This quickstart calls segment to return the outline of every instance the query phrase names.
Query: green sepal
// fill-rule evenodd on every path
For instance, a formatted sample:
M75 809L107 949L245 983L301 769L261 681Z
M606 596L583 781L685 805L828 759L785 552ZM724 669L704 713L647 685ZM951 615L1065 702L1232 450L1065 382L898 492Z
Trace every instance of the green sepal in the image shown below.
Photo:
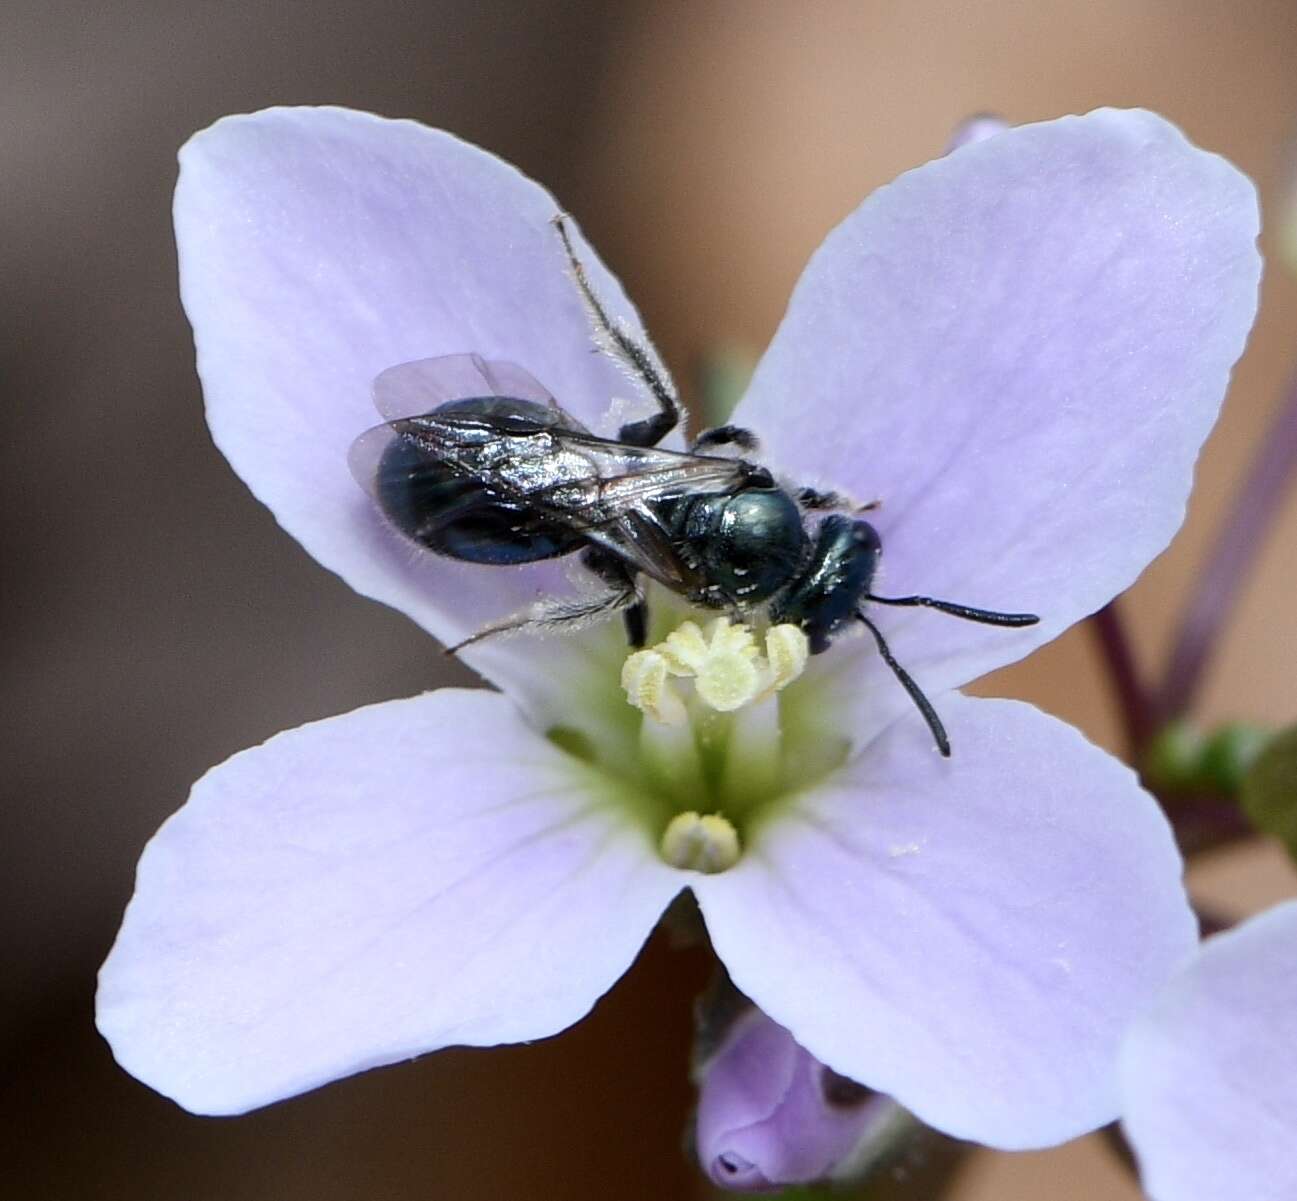
M1280 840L1293 858L1297 859L1297 726L1290 726L1272 737L1244 777L1240 791L1241 808L1257 829Z
M1272 735L1267 729L1241 722L1226 723L1206 736L1185 720L1168 723L1151 741L1142 764L1143 776L1149 786L1161 794L1214 794L1228 798L1237 798L1245 778Z
M1202 772L1207 787L1228 797L1238 797L1250 772L1256 764L1263 750L1274 737L1273 731L1245 723L1229 723L1220 727L1210 735L1203 749Z
M1167 724L1149 741L1142 766L1142 773L1149 786L1160 792L1180 793L1199 789L1204 746L1204 739L1200 731L1186 720L1176 720Z

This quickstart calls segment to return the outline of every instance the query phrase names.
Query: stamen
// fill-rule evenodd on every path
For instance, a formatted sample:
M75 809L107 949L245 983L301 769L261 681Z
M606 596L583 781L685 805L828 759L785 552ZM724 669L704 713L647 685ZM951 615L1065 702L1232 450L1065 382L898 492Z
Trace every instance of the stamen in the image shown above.
M722 872L733 866L740 858L740 846L737 831L727 819L717 814L703 816L693 810L675 816L667 826L660 841L660 853L666 862L678 868L712 874Z
M802 674L809 658L809 643L805 634L796 626L785 623L769 628L766 637L766 657L772 672L772 679L767 691L772 692L779 691Z
M684 724L687 715L684 703L667 679L669 664L666 658L655 650L641 650L631 654L624 663L621 675L621 685L626 692L630 703L660 724L672 726Z
M710 623L705 632L693 621L686 621L656 647L630 654L622 670L622 683L630 703L658 722L675 725L685 720L687 709L668 677L693 678L698 699L711 710L732 713L785 687L803 672L809 655L808 640L801 630L790 624L772 627L766 634L764 656L760 651L751 629L721 616Z

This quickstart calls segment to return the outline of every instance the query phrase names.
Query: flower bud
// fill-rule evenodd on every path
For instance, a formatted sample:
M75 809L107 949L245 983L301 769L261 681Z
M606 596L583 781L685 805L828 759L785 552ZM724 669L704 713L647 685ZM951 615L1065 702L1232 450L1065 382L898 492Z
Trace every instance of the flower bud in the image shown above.
M1242 722L1231 722L1221 726L1210 735L1203 750L1203 770L1206 777L1214 787L1226 796L1237 796L1246 777L1272 736L1271 730Z
M993 114L981 113L968 118L956 128L947 146L946 154L971 143L983 140L1009 128L1009 122Z
M718 1187L740 1191L756 1191L815 1181L829 1176L850 1156L877 1118L879 1105L890 1106L891 1100L832 1072L794 1041L790 1033L753 1006L736 1018L714 1054L702 1067L696 1136L697 1152L702 1168Z

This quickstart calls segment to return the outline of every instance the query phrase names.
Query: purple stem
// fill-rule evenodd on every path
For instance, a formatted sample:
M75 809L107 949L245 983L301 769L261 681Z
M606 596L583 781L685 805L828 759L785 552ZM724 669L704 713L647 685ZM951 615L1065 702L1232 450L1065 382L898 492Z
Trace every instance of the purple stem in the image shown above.
M1187 712L1196 698L1206 666L1218 642L1220 630L1232 610L1241 587L1284 498L1297 464L1297 377L1295 373L1277 415L1258 449L1233 507L1207 557L1198 582L1179 627L1155 709L1162 722Z
M1137 763L1144 747L1154 730L1153 699L1141 679L1117 600L1115 599L1093 615L1089 625L1095 633L1108 668L1109 682L1117 702L1130 762Z

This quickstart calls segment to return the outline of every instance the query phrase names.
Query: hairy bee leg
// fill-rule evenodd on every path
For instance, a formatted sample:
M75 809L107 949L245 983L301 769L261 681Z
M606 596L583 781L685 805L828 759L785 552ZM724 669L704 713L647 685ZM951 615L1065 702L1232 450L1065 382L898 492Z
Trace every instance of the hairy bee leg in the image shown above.
M640 604L639 592L632 587L618 590L611 589L588 597L572 598L553 598L539 603L486 626L460 642L444 649L447 656L454 656L467 647L494 636L524 631L565 633L574 632L590 624L629 610Z
M851 498L833 490L823 491L806 487L798 490L796 496L798 502L804 509L817 511L826 510L847 510L858 513L868 512L878 509L882 503L878 498L864 504L858 503Z
M697 451L711 447L726 446L735 446L744 451L754 451L758 449L759 441L753 432L745 428L733 425L721 425L701 432L691 444L691 450Z
M598 347L615 359L629 375L645 387L659 406L659 412L646 419L622 425L618 440L636 446L653 447L679 424L681 413L679 400L659 365L656 353L650 343L637 341L624 322L613 320L595 293L571 242L566 215L560 213L553 218L553 223L560 237L574 280L588 311Z
M589 547L581 555L581 564L609 586L610 591L632 590L637 598L622 611L628 644L635 649L641 649L647 642L648 612L647 603L637 582L635 573L619 558L596 547Z

